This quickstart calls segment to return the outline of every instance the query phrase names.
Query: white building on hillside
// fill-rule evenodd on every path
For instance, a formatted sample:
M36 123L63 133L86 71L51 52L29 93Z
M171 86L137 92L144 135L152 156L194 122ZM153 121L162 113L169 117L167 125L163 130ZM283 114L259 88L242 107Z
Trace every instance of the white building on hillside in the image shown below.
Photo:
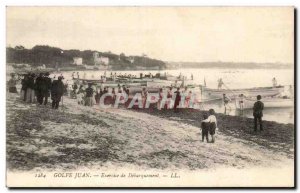
M132 65L134 62L134 57L131 57L130 55L129 60Z
M100 56L98 52L94 52L93 55L95 65L101 65L108 66L109 64L109 58L107 57Z
M83 59L80 57L74 57L73 60L73 64L78 65L83 65Z
M109 65L109 58L107 57L102 57L101 55L100 60L101 64L106 65L106 66Z

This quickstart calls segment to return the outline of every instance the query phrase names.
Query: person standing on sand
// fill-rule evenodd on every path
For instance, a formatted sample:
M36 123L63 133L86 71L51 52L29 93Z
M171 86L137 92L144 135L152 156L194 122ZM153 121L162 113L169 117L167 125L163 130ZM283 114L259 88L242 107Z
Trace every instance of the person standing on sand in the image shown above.
M159 98L157 104L157 109L160 110L161 110L161 102L163 99L163 94L164 96L163 90L161 87L159 90Z
M88 83L88 88L86 90L86 106L93 106L93 97L94 91L92 87L92 84L90 83Z
M187 102L187 108L194 108L194 105L196 101L194 96L192 95L194 95L192 91L189 91L187 98L188 99Z
M174 108L174 112L177 113L178 111L178 107L180 103L181 99L181 95L180 88L178 87L174 94L176 95L175 99Z
M165 109L170 109L172 104L172 98L173 94L172 87L169 87L169 90L167 92L167 102L165 106Z
M61 98L63 95L64 89L64 85L62 81L63 77L59 75L58 80L54 80L51 87L51 91L52 107L54 109L58 109Z
M112 98L110 102L111 104L115 104L117 93L122 93L121 87L119 87L118 90L118 92L115 91L115 88L112 88L111 94L112 92Z
M147 100L148 92L147 93L145 86L142 90L141 94L142 100L143 108L145 108L145 105Z
M21 99L24 101L26 101L26 95L28 78L29 75L27 74L26 73L21 81L21 86L22 84L21 91Z
M209 131L210 136L211 134L212 141L210 142L214 143L215 141L215 133L217 126L217 120L216 118L214 109L209 109L209 114L208 121L210 124Z
M95 97L96 104L99 104L100 98L102 93L102 89L100 88L99 90L99 87L97 87Z
M75 97L76 99L76 92L78 88L78 86L75 81L73 85L72 86L72 90L73 88L72 93L72 98Z
M184 101L184 105L183 103L184 107L182 108L188 108L189 101L188 94L189 94L188 91L188 87L185 87L183 91L182 90L182 95L184 98L183 97Z
M48 98L50 95L51 86L52 82L50 76L49 78L50 73L48 72L46 72L44 78L45 90L43 92L43 100L44 100L43 104L46 105L47 105L48 101Z
M8 84L8 89L9 93L18 93L17 90L16 86L17 82L16 77L15 79L15 74L11 73L11 77L7 84Z
M245 99L244 94L240 94L239 97L239 105L240 109L242 112L243 114L244 106L244 97Z
M259 101L261 100L261 95L259 95L257 96L257 100L254 104L253 108L254 124L254 130L256 133L257 129L257 122L259 122L260 127L260 131L264 130L263 129L263 126L262 121L264 105L263 102Z
M205 119L201 121L202 137L202 142L204 142L204 138L206 138L207 143L209 142L208 135L209 130L210 128L210 124L208 119L208 115L206 114L207 113L203 114L203 119Z
M231 109L229 105L229 103L231 100L231 99L227 97L225 93L223 93L223 97L224 109L224 114L226 115L227 112L231 111ZM228 110L230 111L227 111Z
M43 73L40 73L38 77L36 78L35 85L35 91L37 99L38 104L42 105L43 101L43 90L45 87L43 79Z
M27 83L26 98L26 102L29 103L33 103L35 100L35 92L34 90L35 86L35 82L34 77L35 79L35 75L33 72L28 78Z

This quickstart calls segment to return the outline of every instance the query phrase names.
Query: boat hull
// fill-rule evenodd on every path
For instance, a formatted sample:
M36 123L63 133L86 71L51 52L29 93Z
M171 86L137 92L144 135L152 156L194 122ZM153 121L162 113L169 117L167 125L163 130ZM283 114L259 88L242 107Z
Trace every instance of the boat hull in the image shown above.
M294 107L294 99L288 98L290 99L278 98L267 98L269 99L264 99L260 100L264 103L264 108L287 108ZM244 99L244 109L252 109L256 100L252 99ZM237 100L236 99L235 104L237 109L241 108L240 107L239 101Z
M244 94L244 96L249 97L257 97L255 96L260 95L263 97L271 96L275 96L278 95L284 91L284 87L283 86L279 86L277 87L263 87L244 89L231 89L233 90L225 89L214 89L203 87L202 88L203 93L208 97L217 97L222 98L224 93L225 95L231 98L237 97L241 94Z

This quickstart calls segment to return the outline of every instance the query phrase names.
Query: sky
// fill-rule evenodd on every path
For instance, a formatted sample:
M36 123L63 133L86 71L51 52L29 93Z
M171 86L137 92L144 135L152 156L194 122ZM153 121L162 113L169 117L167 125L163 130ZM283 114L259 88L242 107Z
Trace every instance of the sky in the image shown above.
M37 45L48 45L64 49L95 50L102 52L109 51L119 54L132 55L139 55L146 54L150 57L167 61L181 61L198 62L221 61L225 62L294 63L294 11L293 7L188 7L7 7L6 14L6 46L24 45L27 49Z

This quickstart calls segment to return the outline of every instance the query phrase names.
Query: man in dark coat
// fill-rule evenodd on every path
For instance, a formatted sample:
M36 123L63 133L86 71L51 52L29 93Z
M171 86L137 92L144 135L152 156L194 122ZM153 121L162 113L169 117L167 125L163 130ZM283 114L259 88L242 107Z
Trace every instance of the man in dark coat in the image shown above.
M59 75L58 80L54 80L51 87L51 91L52 107L54 109L58 109L59 105L59 103L64 92L64 85L62 81L63 77Z
M260 127L260 131L264 130L263 129L262 121L263 113L264 106L263 102L259 101L261 100L261 96L259 95L257 96L257 100L254 104L253 108L254 124L254 130L256 133L257 129L257 122L259 122Z
M86 91L86 101L85 105L88 106L93 106L93 97L94 91L92 87L92 84L90 83L88 83L88 88L84 91Z
M45 87L43 91L43 99L44 103L42 104L47 105L48 101L48 98L50 95L51 86L52 82L50 77L48 76L50 75L48 71L43 78L44 85Z
M209 141L208 136L210 128L210 123L208 119L208 115L207 114L203 114L203 120L201 121L202 137L202 141L203 143L205 138L208 144Z
M21 81L21 86L22 84L21 90L21 94L23 102L24 101L26 101L26 95L28 82L28 78L29 74L25 74L22 80Z
M27 85L26 96L26 102L30 103L34 102L35 96L35 74L33 73L31 74L30 74L26 82L27 82L26 85Z
M180 88L177 88L177 91L174 92L175 96L176 95L175 99L174 108L174 112L178 112L178 107L180 103L181 99L181 95Z
M43 75L41 72L37 78L36 77L35 86L35 91L37 99L37 102L40 104L44 103L43 102L43 94L44 86Z

